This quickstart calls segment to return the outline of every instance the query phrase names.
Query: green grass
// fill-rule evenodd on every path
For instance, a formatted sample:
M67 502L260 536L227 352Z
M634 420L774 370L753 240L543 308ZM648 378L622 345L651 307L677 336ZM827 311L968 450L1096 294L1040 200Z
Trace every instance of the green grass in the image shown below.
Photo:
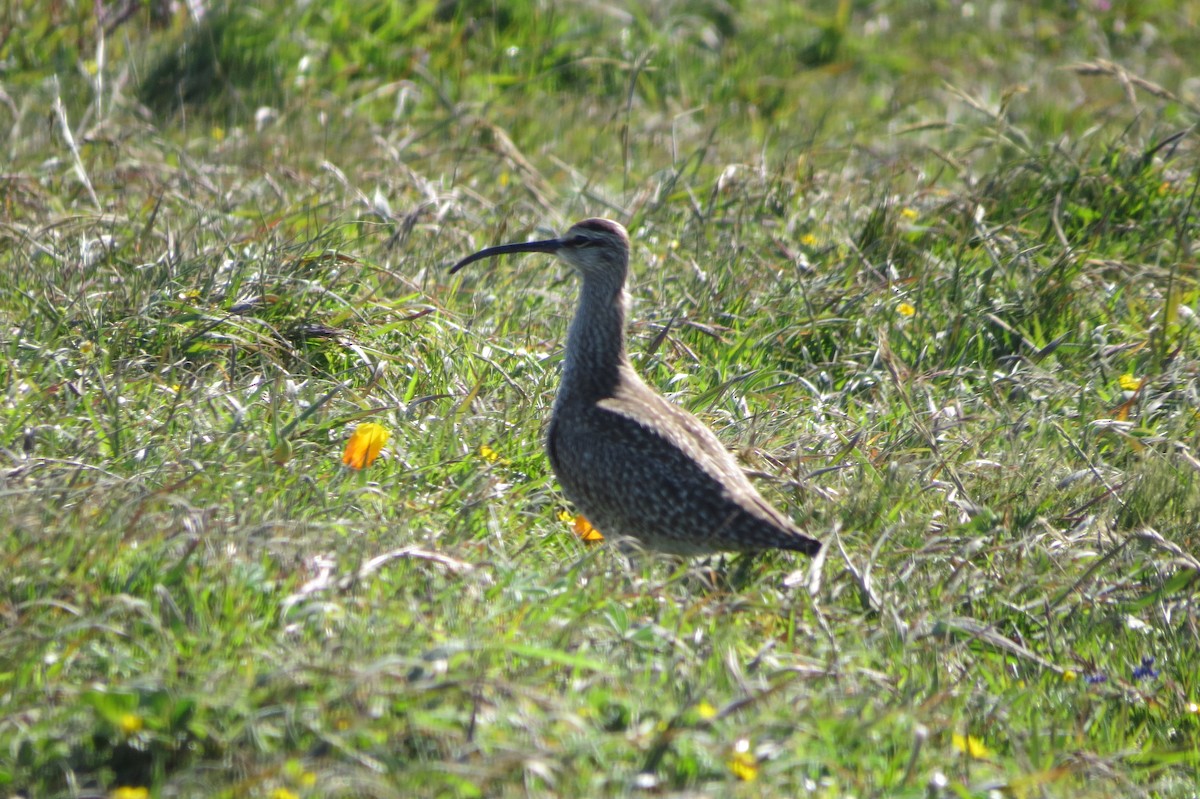
M127 20L96 20L92 6L19 0L0 14L0 119L6 163L0 178L0 454L0 791L16 796L560 796L1194 797L1199 776L1200 394L1197 266L1196 2L695 4L263 3L193 21L138 5ZM559 229L589 214L627 223L635 242L631 353L648 381L706 420L760 478L763 492L830 545L817 563L780 553L726 563L731 583L713 587L706 565L624 557L577 541L540 445L577 284L547 257L507 259L450 277L446 266L479 247ZM342 443L362 420L390 428L389 456L359 474L341 466Z

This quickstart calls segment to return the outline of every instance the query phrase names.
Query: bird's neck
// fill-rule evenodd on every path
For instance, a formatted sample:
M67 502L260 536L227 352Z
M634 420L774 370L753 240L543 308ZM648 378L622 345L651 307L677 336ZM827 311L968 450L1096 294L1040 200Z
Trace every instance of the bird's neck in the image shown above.
M621 280L606 281L598 278L585 279L580 294L577 310L569 330L561 384L558 397L558 403L579 399L600 399L614 395L622 368L629 366L625 345L625 329L626 299L623 276Z

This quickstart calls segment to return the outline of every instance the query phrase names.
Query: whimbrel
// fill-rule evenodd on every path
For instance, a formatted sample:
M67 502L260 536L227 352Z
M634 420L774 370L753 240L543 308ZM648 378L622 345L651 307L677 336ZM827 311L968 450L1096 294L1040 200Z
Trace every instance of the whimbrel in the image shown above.
M645 384L630 364L625 347L626 283L631 245L624 226L606 219L587 219L572 226L561 238L495 246L477 252L453 265L451 274L478 260L509 253L555 253L583 278L578 307L569 329L563 371L545 443L549 458L566 496L605 537L635 539L646 549L681 555L699 555L725 551L795 550L812 556L821 546L760 495L731 454L699 419L673 404Z

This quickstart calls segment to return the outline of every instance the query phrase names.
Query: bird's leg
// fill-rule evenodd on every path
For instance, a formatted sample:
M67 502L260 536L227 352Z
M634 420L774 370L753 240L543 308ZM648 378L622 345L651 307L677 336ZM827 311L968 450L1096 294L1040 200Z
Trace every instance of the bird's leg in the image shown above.
M739 592L745 589L753 579L752 568L757 558L757 553L747 552L738 557L734 564L736 568L733 574L729 580L729 584L734 591Z
M688 568L685 576L688 581L696 584L701 591L709 593L716 593L729 590L729 586L726 576L725 557L722 555L708 556L691 564Z

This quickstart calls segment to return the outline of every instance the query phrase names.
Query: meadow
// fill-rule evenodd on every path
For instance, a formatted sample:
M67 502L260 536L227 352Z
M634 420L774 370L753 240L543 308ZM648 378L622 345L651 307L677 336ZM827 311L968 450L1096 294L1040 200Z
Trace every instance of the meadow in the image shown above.
M956 0L553 2L297 0L185 4L11 0L0 15L0 794L15 797L865 797L1200 797L1200 286L1197 281L1200 1L993 2ZM580 537L541 448L578 281L549 256L508 257L448 275L450 264L485 245L545 237L591 215L622 221L633 239L629 352L646 381L711 425L774 503L828 544L813 561L790 553L683 561L622 553ZM391 433L381 457L361 470L342 464L345 442L365 422Z

